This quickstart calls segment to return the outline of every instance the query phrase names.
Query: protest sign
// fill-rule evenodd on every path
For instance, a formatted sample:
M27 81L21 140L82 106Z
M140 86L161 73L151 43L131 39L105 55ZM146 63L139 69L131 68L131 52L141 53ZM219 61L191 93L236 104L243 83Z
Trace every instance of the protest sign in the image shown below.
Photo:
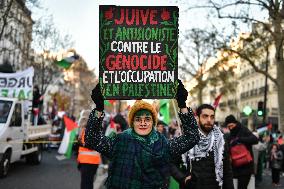
M0 73L0 96L3 97L8 97L17 98L21 100L31 100L32 98L33 83L34 69L31 67L23 71L14 73Z
M144 98L151 99L174 98L177 86L178 52L178 7L171 6L163 7L146 7L101 5L99 17L99 33L99 53L100 73L99 71L100 83L103 94L106 99L135 99Z

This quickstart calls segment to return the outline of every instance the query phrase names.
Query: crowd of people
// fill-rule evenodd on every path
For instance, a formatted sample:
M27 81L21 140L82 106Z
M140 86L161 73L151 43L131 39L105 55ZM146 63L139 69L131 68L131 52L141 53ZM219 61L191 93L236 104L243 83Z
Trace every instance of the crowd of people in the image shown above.
M137 100L130 110L127 117L121 114L117 114L113 118L105 119L104 106L104 98L101 92L99 84L92 90L92 98L96 107L81 118L79 125L81 129L79 136L80 146L78 156L79 169L81 173L81 189L93 188L94 176L99 164L108 164L108 176L105 183L105 188L118 189L158 189L169 188L172 177L178 182L179 189L247 189L253 175L255 175L255 185L261 183L264 168L271 168L272 184L276 187L280 186L280 175L284 168L283 158L284 142L281 136L277 137L263 133L252 132L232 115L227 116L222 126L216 124L214 106L207 104L202 104L194 111L185 104L188 93L180 81L176 97L177 104L180 109L179 115L181 126L177 120L172 121L169 125L158 119L157 111L152 105L142 100Z

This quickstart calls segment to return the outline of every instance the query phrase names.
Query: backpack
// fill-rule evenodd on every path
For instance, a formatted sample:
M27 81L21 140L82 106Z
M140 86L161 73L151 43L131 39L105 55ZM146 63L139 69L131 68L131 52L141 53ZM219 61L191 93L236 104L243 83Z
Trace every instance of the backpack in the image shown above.
M232 163L233 167L240 167L247 164L251 163L253 160L252 156L248 149L247 148L244 144L238 144L232 147L231 147L230 151Z

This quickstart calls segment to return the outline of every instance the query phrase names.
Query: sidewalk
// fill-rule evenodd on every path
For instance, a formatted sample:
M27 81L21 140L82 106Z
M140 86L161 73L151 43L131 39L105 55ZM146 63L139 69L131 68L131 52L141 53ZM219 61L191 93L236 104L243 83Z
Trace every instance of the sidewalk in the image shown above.
M280 177L280 182L281 186L276 187L272 185L271 170L269 169L265 169L263 175L263 181L255 187L257 188L255 189L284 189L284 177L282 174Z

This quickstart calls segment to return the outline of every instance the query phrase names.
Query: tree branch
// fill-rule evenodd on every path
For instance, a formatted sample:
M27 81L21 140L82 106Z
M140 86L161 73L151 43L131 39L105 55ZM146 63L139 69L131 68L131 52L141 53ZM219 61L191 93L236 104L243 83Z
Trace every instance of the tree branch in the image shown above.
M4 30L6 26L8 23L7 19L12 6L14 0L10 0L9 5L8 3L7 9L6 9L4 14L2 18L3 20L3 25L1 29L0 36L0 40L1 42L4 32Z
M238 51L231 49L225 49L225 50L236 54L241 57L241 58L245 60L252 66L255 71L264 75L265 75L273 82L277 85L278 85L277 79L272 77L271 75L262 70L257 67L253 60L252 60L247 56Z
M178 46L178 50L181 51L179 52L183 54L186 61L186 63L190 65L194 71L194 72L198 72L197 71L195 67L191 62L187 56L185 56L185 54L181 47L180 46L179 44ZM190 74L194 76L196 74L192 74L192 73ZM185 66L184 68L186 69Z

